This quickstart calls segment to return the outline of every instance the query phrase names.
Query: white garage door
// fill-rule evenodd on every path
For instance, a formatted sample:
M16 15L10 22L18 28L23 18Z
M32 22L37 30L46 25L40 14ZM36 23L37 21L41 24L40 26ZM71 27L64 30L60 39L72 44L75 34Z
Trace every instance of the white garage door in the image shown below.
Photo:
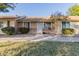
M41 33L43 33L44 24L42 23L37 23L37 33L43 34Z

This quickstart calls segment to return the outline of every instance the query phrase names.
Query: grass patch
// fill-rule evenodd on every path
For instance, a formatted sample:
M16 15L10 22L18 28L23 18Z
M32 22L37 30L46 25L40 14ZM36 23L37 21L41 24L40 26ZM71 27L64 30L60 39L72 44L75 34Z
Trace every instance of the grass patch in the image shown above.
M21 41L15 40L17 41L4 41L0 42L0 55L3 56L60 56L58 55L63 56L77 56L78 55L79 57L79 43L77 42L74 43L70 42L57 42L45 41L35 42L25 41Z

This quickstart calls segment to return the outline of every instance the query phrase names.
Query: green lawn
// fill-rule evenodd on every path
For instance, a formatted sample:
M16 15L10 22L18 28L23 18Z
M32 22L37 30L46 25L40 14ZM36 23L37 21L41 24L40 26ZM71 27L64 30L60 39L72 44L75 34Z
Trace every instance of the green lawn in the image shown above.
M27 55L32 56L54 56L52 55L56 56L57 54L57 56L62 55L77 55L75 56L79 55L79 43L71 43L57 42L53 42L47 41L37 42L23 41L17 40L19 41L15 40L17 41L9 41L5 40L7 41L1 41L0 44L0 55L4 56L8 55L6 56L10 55L9 56L17 55L15 56L29 56Z

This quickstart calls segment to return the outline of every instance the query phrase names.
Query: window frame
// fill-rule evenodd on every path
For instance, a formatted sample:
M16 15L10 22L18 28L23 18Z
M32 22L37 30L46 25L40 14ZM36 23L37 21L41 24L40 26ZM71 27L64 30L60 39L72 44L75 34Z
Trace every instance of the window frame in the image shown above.
M70 22L67 21L63 21L62 24L62 29L65 28L70 28Z
M51 30L51 23L49 22L45 22L44 25L44 29Z

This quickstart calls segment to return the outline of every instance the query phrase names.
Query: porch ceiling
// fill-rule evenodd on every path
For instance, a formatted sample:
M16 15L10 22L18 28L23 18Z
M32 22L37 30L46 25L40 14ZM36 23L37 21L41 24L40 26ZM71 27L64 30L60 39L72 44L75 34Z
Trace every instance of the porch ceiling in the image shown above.
M18 22L53 22L49 19L44 19L38 18L40 19L34 18L30 18L28 19L18 20Z
M16 16L0 16L0 20L7 20L16 21Z

